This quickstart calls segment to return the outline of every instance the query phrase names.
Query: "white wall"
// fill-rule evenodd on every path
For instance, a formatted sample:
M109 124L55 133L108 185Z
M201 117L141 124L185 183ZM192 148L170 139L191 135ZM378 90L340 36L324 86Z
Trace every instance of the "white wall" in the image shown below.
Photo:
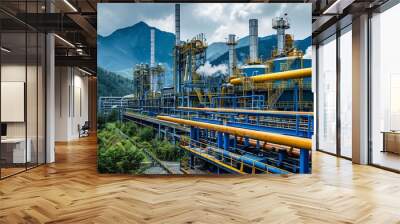
M88 121L88 78L81 72L78 69L70 67L56 67L56 80L55 87L56 85L55 98L55 125L56 129L55 136L55 141L70 141L79 138L78 125L83 125L85 121Z
M15 63L6 63L1 66L1 82L24 82L26 85L26 107L21 108L23 113L26 113L26 120L22 122L7 122L7 137L12 138L24 138L25 136L29 139L32 157L32 162L36 162L37 158L39 163L44 163L44 154L45 146L44 137L45 133L44 128L45 124L44 115L44 83L42 69L41 65L40 67L35 66ZM13 112L8 110L13 110L10 108L1 108L2 111ZM1 97L7 97L6 95Z
M24 65L12 64L6 64L1 66L1 81L12 81L25 82L26 68L24 63ZM10 137L25 137L25 122L10 122L12 123L7 123L7 136ZM7 108L1 108L1 110L7 110Z

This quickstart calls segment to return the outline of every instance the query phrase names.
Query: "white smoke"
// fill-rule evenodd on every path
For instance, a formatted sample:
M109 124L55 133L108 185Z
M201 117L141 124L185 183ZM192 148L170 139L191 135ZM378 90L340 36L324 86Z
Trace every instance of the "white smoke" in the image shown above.
M208 61L203 65L201 66L195 71L199 74L203 76L211 76L220 74L225 75L228 73L228 66L224 64L220 64L215 66L211 65Z
M312 48L310 45L306 50L305 55L304 53L303 59L312 59Z

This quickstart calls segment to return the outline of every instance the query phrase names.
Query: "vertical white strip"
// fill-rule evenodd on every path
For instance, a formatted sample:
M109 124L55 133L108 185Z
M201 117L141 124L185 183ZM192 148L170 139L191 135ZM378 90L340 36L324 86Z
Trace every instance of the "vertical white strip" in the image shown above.
M314 135L312 137L312 150L316 150L316 130L317 132L316 125L317 117L314 115L316 115L317 107L317 96L316 98L317 90L317 62L317 50L316 45L312 45L312 82L313 102L314 120L313 131Z
M46 74L47 74L46 80L47 84L47 93L46 91L47 98L46 119L47 125L46 130L47 128L46 135L47 146L46 153L46 163L51 163L55 161L55 146L54 142L55 134L55 58L54 47L55 49L54 34L47 34L47 43L46 41L47 49L46 55L47 59L47 70Z
M352 114L352 157L354 163L363 164L368 164L368 88L368 15L365 14L353 20L352 31L353 31L352 38L352 61L353 65L352 70L353 74L352 83L352 93L353 97L352 106L353 109Z
M150 31L150 66L153 67L155 66L155 30L153 27Z

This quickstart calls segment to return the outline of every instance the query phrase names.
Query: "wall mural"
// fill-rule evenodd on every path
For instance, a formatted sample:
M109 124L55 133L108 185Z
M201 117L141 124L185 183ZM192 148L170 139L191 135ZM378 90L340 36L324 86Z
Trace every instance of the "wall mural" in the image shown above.
M98 172L103 173L152 174L276 174L311 173L311 150L314 120L313 115L313 95L311 85L311 4L231 3L165 3L99 3L98 11Z

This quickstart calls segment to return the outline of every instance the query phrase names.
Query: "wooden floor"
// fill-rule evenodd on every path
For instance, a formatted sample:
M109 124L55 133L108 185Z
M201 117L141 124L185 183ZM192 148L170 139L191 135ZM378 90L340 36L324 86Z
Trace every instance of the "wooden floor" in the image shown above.
M172 223L343 223L400 223L400 175L372 167L353 165L348 161L320 153L313 153L313 175L307 175L241 177L137 177L117 175L99 175L96 171L96 142L94 137L68 144L58 144L55 164L40 167L0 181L0 223Z

